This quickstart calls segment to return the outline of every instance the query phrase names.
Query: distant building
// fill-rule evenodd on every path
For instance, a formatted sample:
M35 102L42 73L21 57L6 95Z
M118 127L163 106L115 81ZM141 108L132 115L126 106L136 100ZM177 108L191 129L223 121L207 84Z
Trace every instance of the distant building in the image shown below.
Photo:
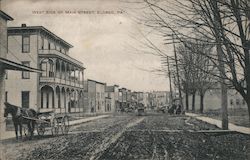
M105 97L105 110L106 114L107 112L111 112L111 97Z
M104 83L93 80L88 79L85 83L85 88L86 86L85 93L85 103L86 107L85 112L88 113L103 113L107 111L105 108L105 93L106 83Z
M21 27L8 27L8 51L7 58L17 61L21 61L23 65L36 68L40 68L43 72L40 74L25 72L8 71L6 78L6 88L7 98L9 102L15 105L24 107L25 108L32 108L41 112L45 111L66 112L83 112L83 104L82 100L83 94L83 86L84 70L83 63L69 56L69 49L73 47L73 46L50 31L42 26L27 26L23 23Z
M205 93L204 100L204 111L211 110L216 110L221 109L221 89L219 88L214 88L209 90ZM228 108L235 109L243 108L247 108L247 105L245 101L241 95L234 89L228 89L227 94L228 92ZM200 97L198 93L197 93L195 97L195 106L196 110L199 110L200 108ZM189 108L191 108L192 104L192 97L190 94L189 99ZM185 98L184 97L183 102L185 102ZM185 103L184 104L185 106Z
M112 85L114 86L106 86L106 91L105 89L106 93L106 97L112 98L111 99L111 108L110 112L116 112L119 107L119 89L118 87L120 86L116 85Z
M150 92L148 96L149 98L148 97L149 101L149 105L153 108L156 108L168 105L169 101L169 93L166 91L152 91L154 92Z

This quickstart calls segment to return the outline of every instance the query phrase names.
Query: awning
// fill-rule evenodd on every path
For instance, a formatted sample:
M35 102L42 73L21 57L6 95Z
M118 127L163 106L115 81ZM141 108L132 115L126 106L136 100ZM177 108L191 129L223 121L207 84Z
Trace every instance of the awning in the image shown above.
M3 67L5 68L3 69L10 70L24 71L33 72L42 73L42 70L41 70L34 68L29 67L15 62L11 61L7 59L3 58L0 57L0 66Z

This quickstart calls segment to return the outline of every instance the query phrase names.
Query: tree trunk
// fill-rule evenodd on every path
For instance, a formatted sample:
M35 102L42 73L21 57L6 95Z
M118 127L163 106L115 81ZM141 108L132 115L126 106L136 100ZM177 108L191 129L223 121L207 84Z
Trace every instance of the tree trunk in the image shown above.
M186 111L190 110L189 109L189 96L187 92L186 94Z
M204 94L200 94L200 113L203 113L204 107Z
M250 123L250 98L246 99L245 100L247 104L248 111L249 121Z
M195 93L196 92L192 93L192 111L195 112Z

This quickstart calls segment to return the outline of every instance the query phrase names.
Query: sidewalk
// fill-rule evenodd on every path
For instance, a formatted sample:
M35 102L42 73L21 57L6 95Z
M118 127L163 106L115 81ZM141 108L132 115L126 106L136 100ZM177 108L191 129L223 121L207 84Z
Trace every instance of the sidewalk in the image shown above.
M69 125L72 126L77 125L83 123L84 123L95 120L108 117L111 115L98 115L100 116L89 117L85 117L77 120L73 120L69 122ZM1 134L0 140L4 140L12 138L15 138L15 131L6 131L2 133Z
M199 120L215 125L220 128L222 128L222 121L220 120L215 119L204 116L198 115L200 114L188 113L184 113L188 116L193 117ZM246 127L239 126L231 123L229 123L228 126L229 130L230 130L246 134L250 134L250 128Z
M90 117L86 117L81 119L70 121L69 124L70 126L77 125L83 123L84 123L98 119L109 117L111 115L98 115L100 116Z

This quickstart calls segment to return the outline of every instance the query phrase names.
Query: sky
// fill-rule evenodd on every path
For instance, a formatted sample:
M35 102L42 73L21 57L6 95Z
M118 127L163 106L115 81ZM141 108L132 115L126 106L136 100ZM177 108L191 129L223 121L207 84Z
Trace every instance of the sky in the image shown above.
M8 22L8 26L20 26L24 23L28 26L43 26L57 35L74 46L69 52L70 56L82 62L83 62L85 69L85 79L92 79L112 85L116 84L122 87L130 89L134 91L150 91L157 90L162 91L169 90L169 80L163 76L147 71L161 66L160 62L160 58L149 54L137 54L131 50L131 45L140 49L140 45L136 43L134 37L141 40L140 33L144 28L133 21L129 15L121 11L125 10L123 2L116 0L2 0L1 9L15 19L14 21Z

